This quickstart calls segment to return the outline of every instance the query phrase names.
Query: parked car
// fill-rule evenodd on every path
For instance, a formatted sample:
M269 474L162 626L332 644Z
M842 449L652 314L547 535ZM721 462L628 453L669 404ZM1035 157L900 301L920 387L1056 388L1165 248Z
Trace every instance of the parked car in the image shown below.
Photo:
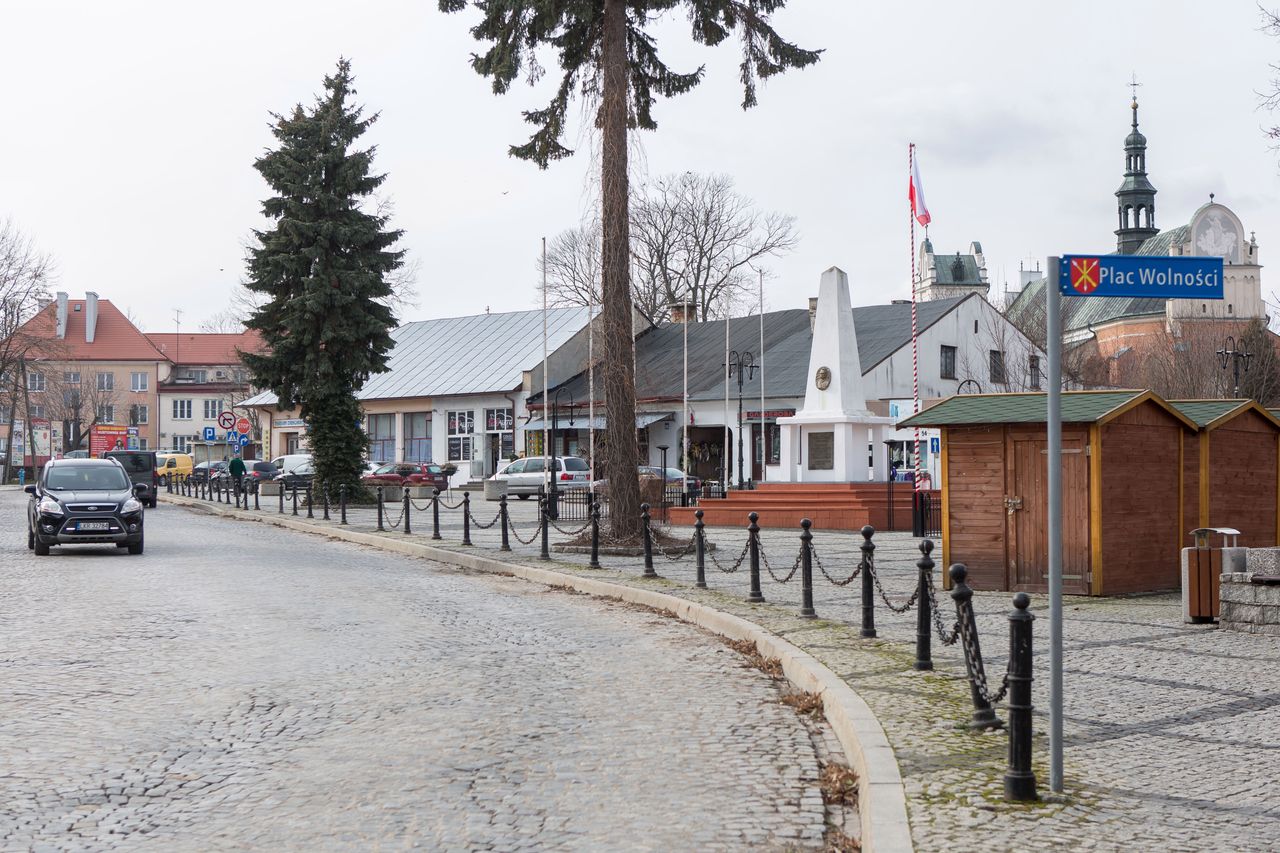
M194 462L192 456L186 453L175 453L157 452L157 468L159 472L159 485L166 487L170 479L181 480L190 476L194 467Z
M281 482L286 489L305 488L315 479L314 461L309 460L294 467L291 471L287 472L277 470L274 477L276 481Z
M507 482L507 493L522 499L538 494L547 486L547 457L528 457L514 461L504 469L493 475L488 479ZM572 456L555 458L555 473L558 489L563 490L588 488L591 481L590 468L586 460Z
M270 462L263 460L246 460L243 486L249 488L252 482L261 482L275 479L280 471ZM227 467L215 472L213 476L213 482L220 482L225 486L229 485L232 479L230 474L229 463L227 463Z
M43 466L38 482L24 487L30 497L28 509L28 546L38 556L48 556L51 547L75 544L114 544L120 548L127 548L130 554L142 554L144 547L143 503L149 488L143 483L133 484L121 463L113 459L76 459L51 460Z
M120 463L133 484L143 483L149 488L144 502L152 509L157 506L158 479L156 452L147 450L115 450L104 453L104 458L114 459Z
M86 459L91 457L88 450L77 449L68 452L63 455L63 458L70 459Z
M386 485L400 486L405 485L416 485L432 487L445 491L449 486L448 479L441 466L430 463L388 463L361 477L361 483L371 486Z
M678 487L687 481L689 490L695 493L700 492L702 483L699 478L686 474L679 469L670 467L666 468L655 466L640 466L640 474L664 478L669 489L673 485Z
M371 474L375 471L388 463L384 461L367 461L364 466L364 470L361 476Z
M211 481L211 472L215 474L219 471L225 470L228 464L226 461L212 461L210 462L202 462L195 466L190 477L193 483L202 483Z
M299 466L305 464L312 464L313 458L311 454L307 453L298 453L279 456L271 460L271 464L276 468L278 472L287 474L292 472Z

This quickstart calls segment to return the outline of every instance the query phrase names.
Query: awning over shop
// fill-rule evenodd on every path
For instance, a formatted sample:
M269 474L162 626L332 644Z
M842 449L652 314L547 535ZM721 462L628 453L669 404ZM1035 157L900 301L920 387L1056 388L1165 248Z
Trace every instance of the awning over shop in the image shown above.
M572 425L567 412L559 415L556 421L556 428L560 430L571 429L588 429L600 431L605 429L606 421L604 417L599 415L592 419L580 414L575 414ZM652 424L675 416L675 412L658 412L654 413L637 413L636 418L636 428L644 428ZM540 431L550 426L540 417L522 426L524 431Z

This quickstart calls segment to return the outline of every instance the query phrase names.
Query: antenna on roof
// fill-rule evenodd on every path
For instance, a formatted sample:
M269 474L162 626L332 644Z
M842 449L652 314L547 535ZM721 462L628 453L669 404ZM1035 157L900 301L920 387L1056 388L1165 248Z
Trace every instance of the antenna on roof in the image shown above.
M174 360L175 364L178 362L180 353L180 318L183 310L174 308L175 324L175 353Z

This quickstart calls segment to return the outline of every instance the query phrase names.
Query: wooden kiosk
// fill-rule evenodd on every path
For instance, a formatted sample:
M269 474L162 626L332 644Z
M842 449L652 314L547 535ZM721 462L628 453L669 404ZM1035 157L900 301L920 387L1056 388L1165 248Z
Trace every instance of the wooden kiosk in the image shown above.
M1185 499L1183 451L1196 442L1196 422L1148 390L1062 393L1063 501L1063 590L1070 594L1103 595L1179 588L1180 552L1186 531L1179 510ZM942 564L965 563L970 584L981 590L1047 591L1047 396L1043 393L953 396L898 425L942 428Z
M1184 443L1183 546L1194 545L1189 532L1195 528L1224 527L1240 530L1238 545L1252 547L1275 547L1280 529L1280 419L1253 400L1172 400L1169 404L1196 423L1199 432L1195 440Z

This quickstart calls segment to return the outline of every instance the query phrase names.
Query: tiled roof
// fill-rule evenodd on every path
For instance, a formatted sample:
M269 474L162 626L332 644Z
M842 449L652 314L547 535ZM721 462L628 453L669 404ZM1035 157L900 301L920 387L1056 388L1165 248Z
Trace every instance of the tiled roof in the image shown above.
M46 340L40 348L41 357L53 360L82 361L165 361L165 357L131 321L108 300L98 299L94 341L90 344L85 340L86 299L72 299L67 301L67 325L64 339L56 338L57 302L51 303L29 320L23 327L27 333Z
M238 364L240 360L237 351L258 352L264 347L258 331L246 331L239 333L149 333L145 335L156 348L175 364L192 365L223 365Z
M1190 225L1186 224L1160 233L1144 241L1134 254L1138 255L1157 256L1169 255L1171 247L1176 244L1180 244L1188 240Z
M1152 297L1106 298L1071 296L1061 296L1062 330L1069 332L1088 328L1120 319L1163 314L1165 309L1165 299ZM1020 326L1026 323L1043 324L1044 289L1045 279L1037 279L1027 284L1011 304L1005 315Z
M1171 405L1195 422L1199 427L1203 427L1227 413L1246 405L1246 401L1236 400L1193 400L1189 401L1169 401Z
M1047 395L1042 393L955 395L898 424L898 428L913 426L929 427L997 423L1044 423L1047 418ZM1148 392L1129 390L1112 392L1063 392L1061 396L1061 414L1063 423L1091 423Z

